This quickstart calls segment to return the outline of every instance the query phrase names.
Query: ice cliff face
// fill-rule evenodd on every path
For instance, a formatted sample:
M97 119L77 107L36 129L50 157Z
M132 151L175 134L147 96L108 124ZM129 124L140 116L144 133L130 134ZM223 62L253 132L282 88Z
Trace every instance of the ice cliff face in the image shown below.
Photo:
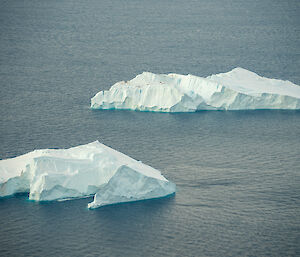
M169 181L157 170L108 147L96 141L92 143L68 149L57 149L37 150L15 158L0 161L0 197L7 196L21 192L29 192L29 199L38 201L51 200L61 200L84 197L96 194L94 201L88 206L92 208L114 203L141 200L166 196L175 192L175 184Z
M107 91L101 91L94 96L91 100L91 108L96 109L126 109L144 111L169 112L194 112L198 110L235 110L258 109L300 109L300 87L291 82L274 79L264 78L250 71L240 68L236 68L229 72L214 75L204 78L191 75L168 74L168 75L145 72L126 82L122 81L115 84Z

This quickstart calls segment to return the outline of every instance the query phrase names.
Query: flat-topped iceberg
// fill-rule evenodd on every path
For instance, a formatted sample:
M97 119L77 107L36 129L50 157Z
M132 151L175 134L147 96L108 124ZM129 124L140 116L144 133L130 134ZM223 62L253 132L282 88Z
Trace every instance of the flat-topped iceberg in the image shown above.
M126 109L144 111L169 112L194 112L198 110L236 110L259 109L300 109L300 86L287 81L262 77L252 72L242 68L236 68L229 72L213 75L204 78L191 75L167 74L154 74L149 72L145 72L128 81L122 81L115 84L107 91L101 91L94 96L91 100L91 109Z
M169 181L157 170L96 141L92 143L67 149L54 149L36 150L18 157L13 158L0 161L0 197L12 195L16 193L29 192L29 199L38 201L61 200L91 196L96 194L93 202L89 204L90 209L105 205L116 203L163 197L175 193L175 184Z

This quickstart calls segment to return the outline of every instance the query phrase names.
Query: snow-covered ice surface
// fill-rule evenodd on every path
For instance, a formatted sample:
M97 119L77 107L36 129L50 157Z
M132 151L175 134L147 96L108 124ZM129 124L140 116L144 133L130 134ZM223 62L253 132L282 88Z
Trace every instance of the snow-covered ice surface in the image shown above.
M36 150L18 157L13 158L0 161L0 197L12 195L16 193L29 192L29 199L38 201L61 200L84 197L96 194L93 202L88 206L93 208L114 203L133 201L166 196L175 193L175 184L169 181L157 170L96 141L95 142L67 149L54 149Z
M300 109L300 86L287 81L262 77L255 73L242 68L235 68L232 71L209 76L205 78L191 75L167 74L154 74L149 72L145 72L128 81L122 81L115 84L107 91L99 91L91 100L91 109L126 109L144 111L169 112L194 112L198 110L236 110L259 109Z

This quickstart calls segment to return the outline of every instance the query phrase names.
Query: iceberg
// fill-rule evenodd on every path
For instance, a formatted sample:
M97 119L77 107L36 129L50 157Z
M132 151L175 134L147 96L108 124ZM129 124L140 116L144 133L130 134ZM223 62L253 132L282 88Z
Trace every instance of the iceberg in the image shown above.
M94 200L88 207L93 208L116 203L142 200L146 199L164 197L175 193L176 188L175 184L167 180L159 171L109 147L95 140L95 142L67 149L50 149L38 150L13 158L0 161L0 197L9 196L18 193L29 193L29 199L37 201L65 200L75 198L89 197L94 195Z
M277 79L271 79L259 76L255 73L242 68L235 68L232 71L209 76L205 78L192 75L168 74L155 74L148 72L144 72L133 79L129 81L122 81L115 84L107 91L99 91L91 100L91 109L123 109L143 111L166 112L193 112L201 110L231 110L276 109L300 109L300 86L296 85L289 81L285 81Z

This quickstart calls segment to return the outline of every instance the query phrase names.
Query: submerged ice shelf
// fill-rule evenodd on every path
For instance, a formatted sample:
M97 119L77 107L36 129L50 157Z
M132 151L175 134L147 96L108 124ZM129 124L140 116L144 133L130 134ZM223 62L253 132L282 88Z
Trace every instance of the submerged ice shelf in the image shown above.
M96 141L95 142L67 149L52 149L38 150L13 158L0 161L0 197L12 195L16 193L29 192L29 199L39 201L60 200L64 200L72 198L79 198L94 195L94 201L89 204L89 208L96 208L104 205L162 197L175 193L175 184L169 181L157 170Z
M169 112L194 112L198 110L236 110L259 109L300 109L300 86L287 81L262 77L252 72L242 68L235 68L232 71L209 76L205 78L191 75L167 74L154 74L149 72L145 72L128 81L122 81L115 84L107 91L99 91L91 100L91 109L124 109L144 111Z

